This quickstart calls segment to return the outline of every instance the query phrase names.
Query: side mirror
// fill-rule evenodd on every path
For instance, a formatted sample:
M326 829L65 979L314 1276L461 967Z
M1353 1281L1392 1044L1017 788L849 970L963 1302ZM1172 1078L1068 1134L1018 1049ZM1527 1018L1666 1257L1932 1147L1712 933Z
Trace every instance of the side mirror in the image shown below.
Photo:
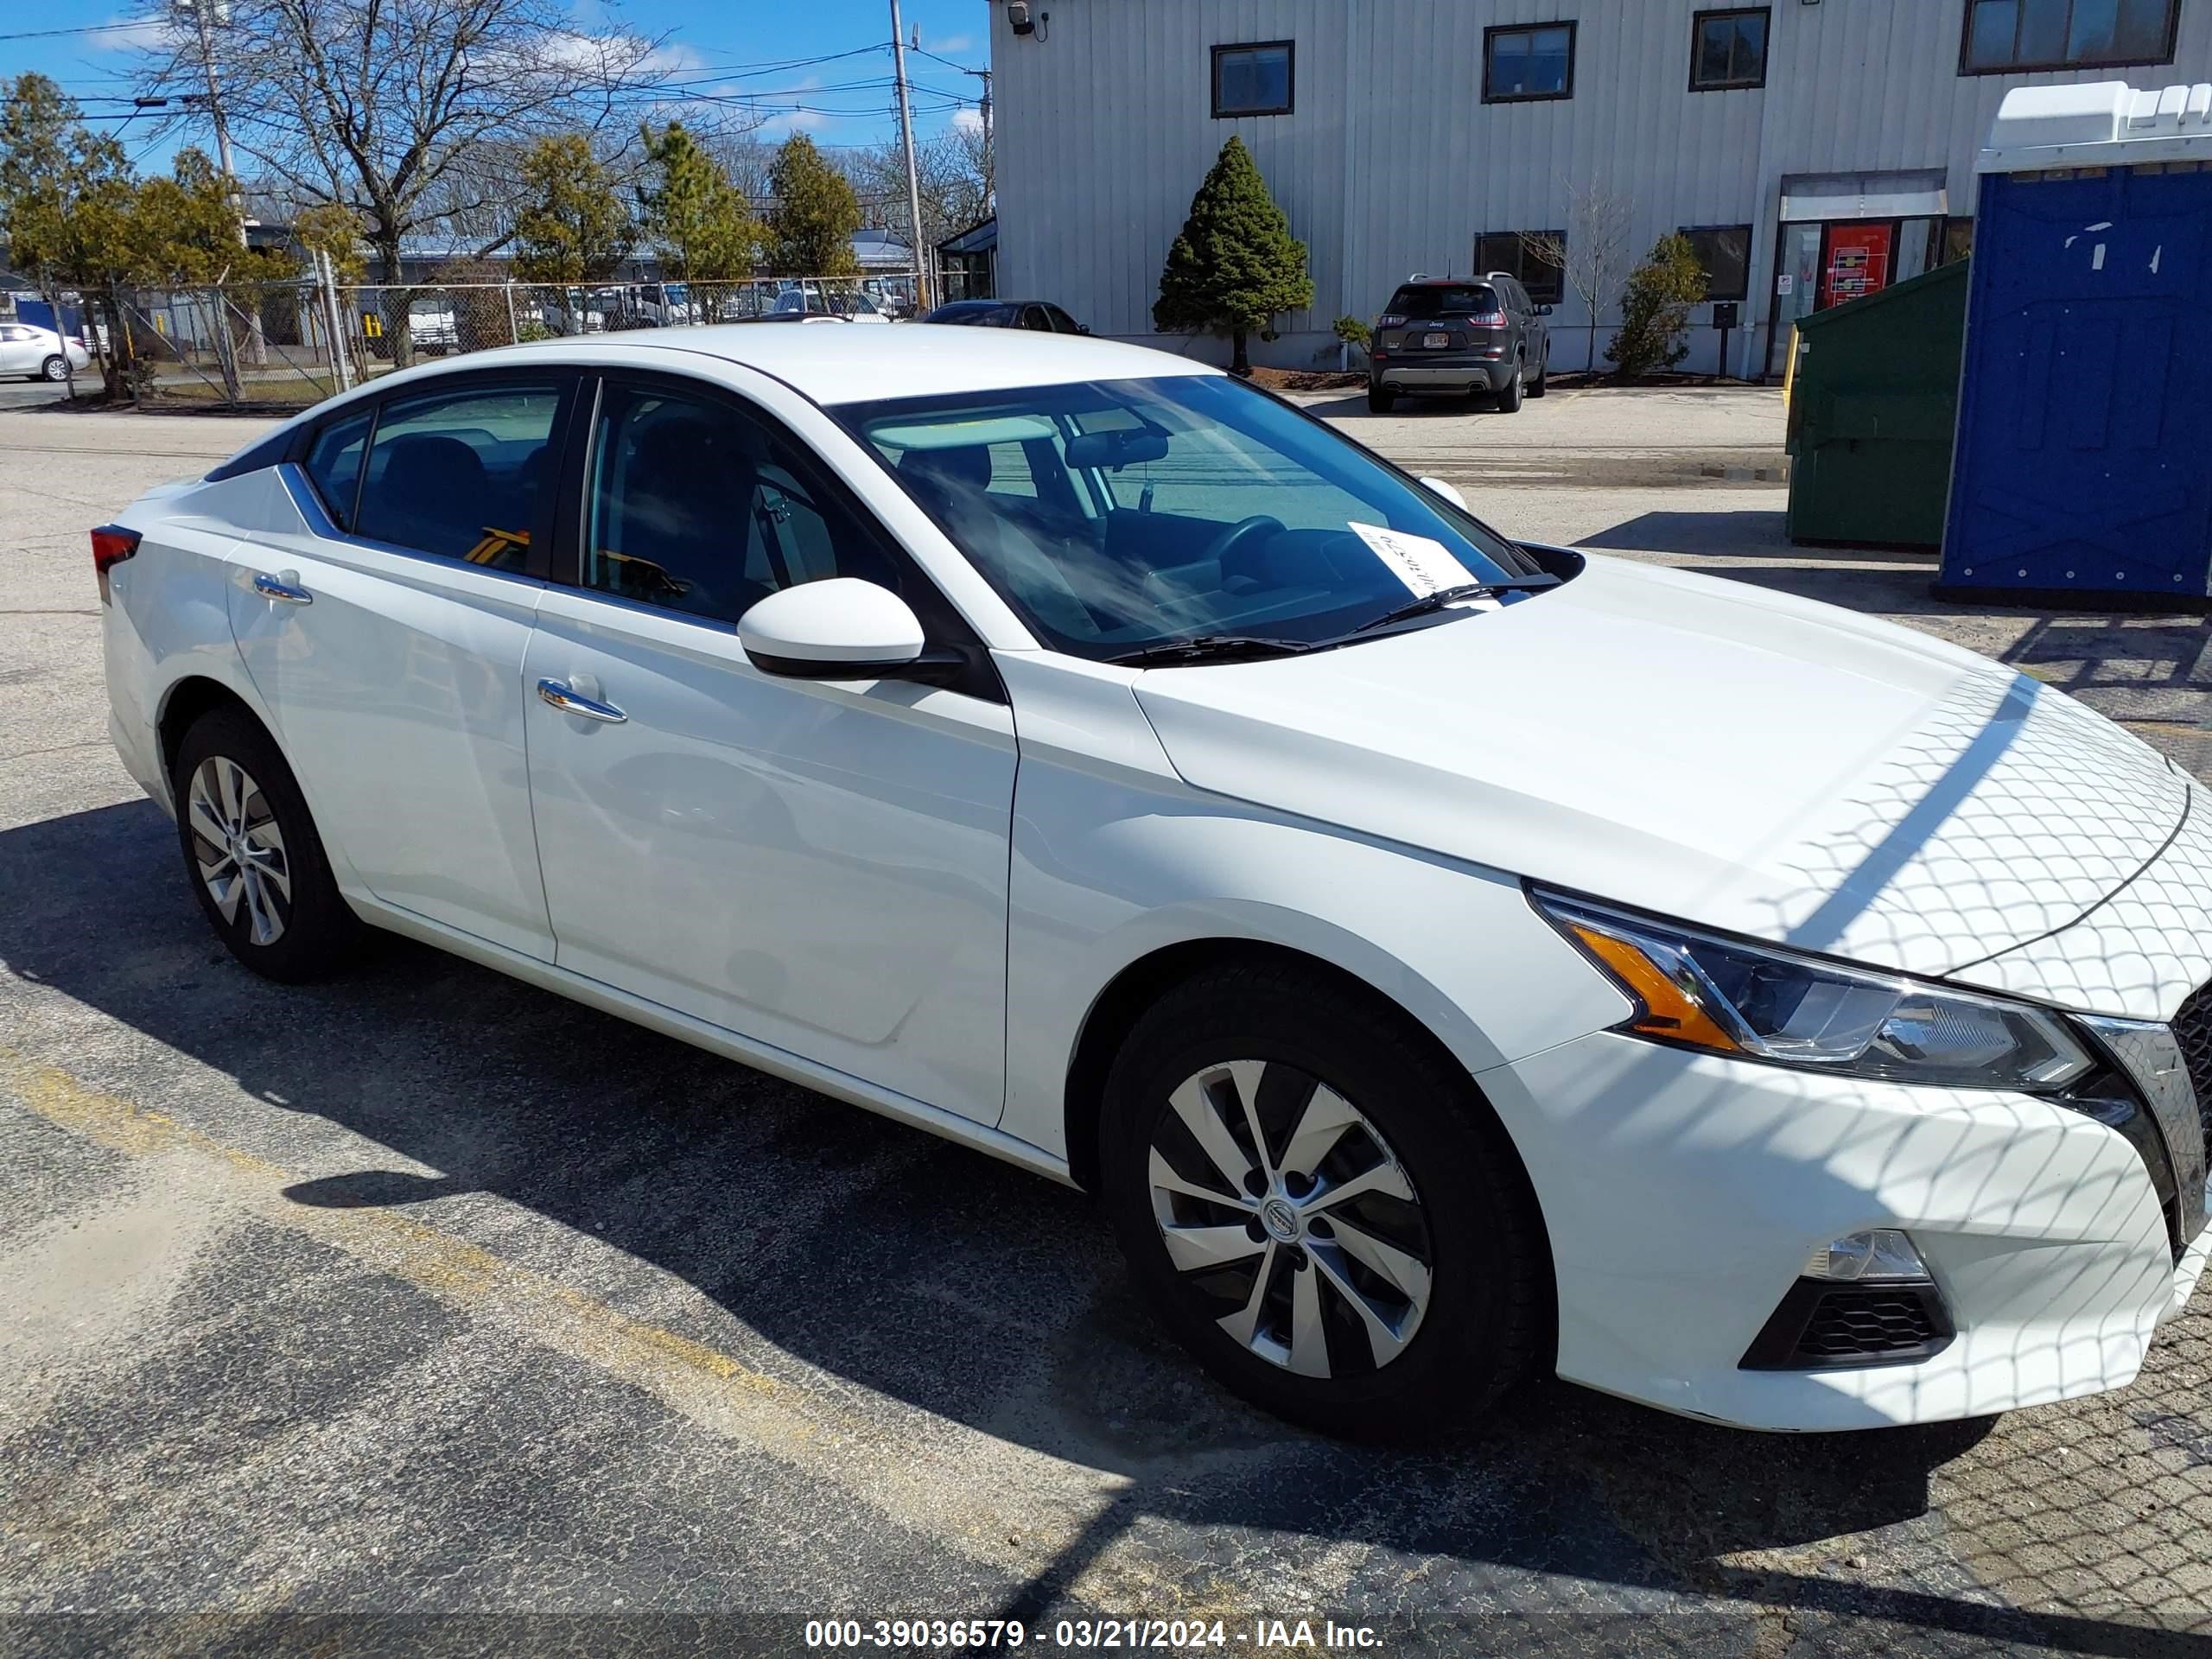
M1471 511L1461 493L1449 482L1438 478L1423 476L1417 480L1422 486L1449 501L1463 511Z
M1092 331L1089 325L1077 324L1077 332L1079 335L1087 336L1090 334Z
M1554 308L1551 304L1547 303L1535 306L1536 315L1548 317L1553 315Z
M850 680L910 677L925 660L925 635L918 618L902 598L881 586L859 579L841 577L806 582L775 592L747 609L736 625L740 641L752 664L764 673L804 679Z

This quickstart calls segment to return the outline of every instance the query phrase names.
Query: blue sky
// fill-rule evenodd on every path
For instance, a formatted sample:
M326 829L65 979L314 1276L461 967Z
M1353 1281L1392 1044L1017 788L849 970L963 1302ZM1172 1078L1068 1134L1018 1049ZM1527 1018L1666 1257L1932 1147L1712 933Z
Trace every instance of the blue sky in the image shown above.
M799 127L824 145L869 144L895 133L889 51L890 25L887 0L569 0L579 29L589 30L610 16L641 34L668 36L663 50L665 70L673 78L723 95L745 95L767 118L766 135L775 137ZM154 27L129 27L162 16L167 0L0 0L0 79L35 69L55 79L92 113L117 118L127 111L134 43ZM961 66L987 67L988 0L901 0L909 36L918 29L923 48ZM942 132L953 120L973 121L980 82L946 63L925 57L909 60L916 90L918 137ZM149 119L104 120L124 138L141 168L161 168L178 142L194 142L194 135L157 137Z

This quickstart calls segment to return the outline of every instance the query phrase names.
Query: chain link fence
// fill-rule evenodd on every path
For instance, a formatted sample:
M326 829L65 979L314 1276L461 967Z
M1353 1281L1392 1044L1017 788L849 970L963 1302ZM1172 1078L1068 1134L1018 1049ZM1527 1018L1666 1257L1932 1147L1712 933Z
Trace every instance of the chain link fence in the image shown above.
M915 315L916 274L903 270L855 277L769 277L714 283L652 282L563 285L497 283L346 285L314 280L161 289L118 289L111 295L111 314L95 340L141 408L297 408L416 362L536 340L613 332L710 325L802 314L887 322Z

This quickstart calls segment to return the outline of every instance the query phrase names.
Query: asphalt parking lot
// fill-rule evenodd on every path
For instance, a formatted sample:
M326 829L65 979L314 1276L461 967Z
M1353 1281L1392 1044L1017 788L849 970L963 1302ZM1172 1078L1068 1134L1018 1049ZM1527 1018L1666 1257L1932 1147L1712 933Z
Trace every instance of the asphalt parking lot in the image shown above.
M1415 1451L1351 1448L1290 1432L1217 1391L1149 1323L1097 1217L1077 1194L414 946L394 943L342 982L292 990L250 978L208 935L180 874L174 834L109 752L86 530L155 480L200 469L259 429L209 418L0 413L0 1646L18 1653L793 1651L809 1618L1018 1618L1045 1639L1060 1618L1221 1619L1229 1651L1302 1620L1370 1629L1386 1652L1779 1656L2053 1650L2212 1659L2212 1291L2168 1330L2132 1389L1993 1421L1841 1438L1756 1437L1674 1419L1557 1384L1529 1389L1479 1432ZM1891 557L1802 557L1780 539L1779 409L1770 392L1554 395L1510 419L1446 408L1379 418L1330 407L1361 440L1456 482L1503 529L1842 597L1966 639L2087 696L2199 766L2212 675L2202 620L1950 613L1923 600L1927 566Z

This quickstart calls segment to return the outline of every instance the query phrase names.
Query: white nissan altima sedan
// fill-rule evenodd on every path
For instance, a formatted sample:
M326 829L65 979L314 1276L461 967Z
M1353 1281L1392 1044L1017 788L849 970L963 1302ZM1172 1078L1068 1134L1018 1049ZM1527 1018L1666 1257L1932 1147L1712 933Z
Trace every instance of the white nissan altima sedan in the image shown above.
M1441 485L1414 480L1267 393L1184 359L1096 340L987 331L716 328L524 346L393 376L315 408L202 478L156 490L93 535L116 745L133 776L175 817L186 878L238 958L279 981L331 971L366 924L413 938L1098 1193L1160 1319L1224 1383L1287 1417L1345 1434L1392 1434L1478 1413L1517 1376L1541 1370L1675 1411L1759 1428L1836 1429L1977 1414L2126 1385L2204 1267L2212 1002L2212 803L2183 772L2063 694L1934 639L1760 588L1503 539Z

